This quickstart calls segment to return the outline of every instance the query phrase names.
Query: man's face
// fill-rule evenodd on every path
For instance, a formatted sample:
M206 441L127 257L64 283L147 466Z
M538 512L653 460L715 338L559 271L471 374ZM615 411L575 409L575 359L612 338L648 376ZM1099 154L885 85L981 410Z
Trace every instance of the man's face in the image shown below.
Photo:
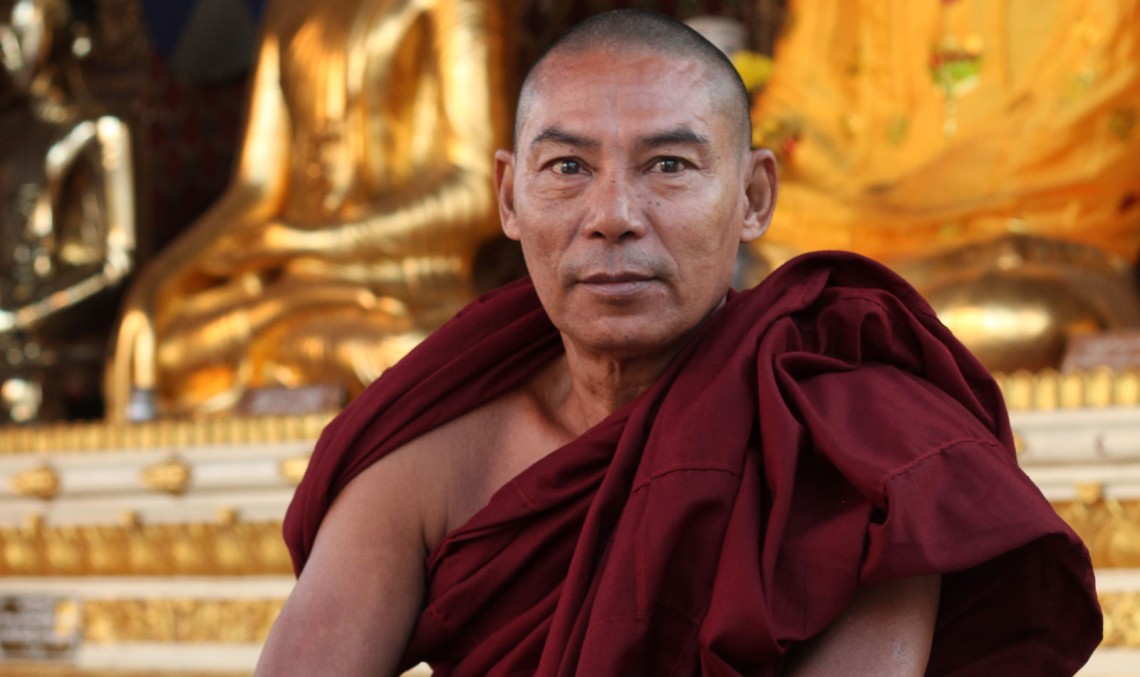
M705 66L694 59L675 58L644 51L591 51L553 56L543 64L521 114L515 155L500 150L495 160L504 233L520 242L540 300L559 330L578 347L620 359L672 350L721 303L729 287L738 245L761 235L771 214L775 166L767 151L748 151L728 109L729 96L717 95Z

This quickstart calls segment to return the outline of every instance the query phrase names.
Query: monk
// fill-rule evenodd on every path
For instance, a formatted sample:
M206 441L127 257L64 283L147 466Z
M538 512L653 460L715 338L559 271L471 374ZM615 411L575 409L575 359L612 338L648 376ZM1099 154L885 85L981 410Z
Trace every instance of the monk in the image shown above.
M777 170L768 150L750 150L747 97L730 63L691 29L656 14L629 10L598 15L572 29L537 64L524 82L517 113L514 151L495 154L500 216L505 234L521 242L530 277L478 298L368 388L324 432L284 522L299 579L261 654L258 675L381 675L427 661L440 675L888 675L965 674L1072 675L1100 640L1101 621L1088 554L1017 465L999 390L911 288L885 269L855 255L835 253L798 258L746 293L729 291L737 248L763 234L774 209Z

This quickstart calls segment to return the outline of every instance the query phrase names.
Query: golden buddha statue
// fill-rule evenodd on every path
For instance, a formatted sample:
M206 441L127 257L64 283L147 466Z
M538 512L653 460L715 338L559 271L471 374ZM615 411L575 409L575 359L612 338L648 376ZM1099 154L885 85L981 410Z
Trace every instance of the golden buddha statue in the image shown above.
M790 5L789 29L777 47L775 72L753 111L758 143L776 148L782 156L782 183L774 224L755 252L772 266L800 251L831 248L855 250L894 266L928 295L943 320L962 336L989 367L999 370L1056 366L1069 333L1140 324L1140 306L1131 269L1140 253L1140 0L899 0L865 3L796 0Z
M134 202L129 133L123 122L114 116L98 115L86 99L77 59L90 45L84 40L72 41L70 8L65 0L0 0L0 185L0 421L23 422L63 417L60 392L45 392L90 371L89 384L97 384L105 336L85 337L84 325L90 325L93 306L108 305L112 300L104 292L116 286L130 271L134 247ZM97 348L79 346L81 337L97 341Z
M506 138L509 104L499 94L507 90L497 4L483 0L429 0L413 3L359 0L313 3L302 0L275 0L267 5L236 176L220 200L146 267L128 294L106 380L109 419L205 414L230 410L253 387L334 383L354 395L472 297L472 261L479 244L498 232L492 182L492 150Z

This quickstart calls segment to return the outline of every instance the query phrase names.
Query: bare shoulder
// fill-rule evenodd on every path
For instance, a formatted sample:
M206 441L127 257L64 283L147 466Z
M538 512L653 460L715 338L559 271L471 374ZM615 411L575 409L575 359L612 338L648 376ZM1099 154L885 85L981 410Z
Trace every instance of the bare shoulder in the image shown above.
M552 422L544 396L550 373L558 370L559 365L553 365L520 387L422 436L399 451L407 454L407 463L413 467L411 480L420 488L425 544L429 551L451 531L461 526L490 501L493 494L532 464L568 440L568 435Z
M422 605L424 547L421 504L408 478L415 468L410 454L391 454L361 473L339 494L321 524L309 558L264 647L257 669L257 675L298 675L321 674L354 675L394 674Z
M289 675L312 674L322 671L340 675L390 674L401 657L424 601L424 558L447 533L465 522L489 501L493 493L534 462L565 441L562 433L548 422L541 396L543 379L539 378L431 431L392 451L355 477L338 496L320 526L312 553L264 648L257 674Z

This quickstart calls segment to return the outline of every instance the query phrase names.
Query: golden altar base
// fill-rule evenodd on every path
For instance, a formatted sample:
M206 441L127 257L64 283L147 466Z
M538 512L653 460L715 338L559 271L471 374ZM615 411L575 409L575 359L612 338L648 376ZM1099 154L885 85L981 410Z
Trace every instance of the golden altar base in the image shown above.
M221 418L124 424L95 423L0 428L0 600L47 600L59 633L75 639L41 651L34 661L0 658L0 676L207 675L248 675L263 641L292 584L291 564L280 537L281 517L305 468L313 445L332 413L293 417ZM1082 675L1140 676L1140 372L1095 371L1073 374L1051 372L998 375L1008 402L1022 464L1058 511L1088 543L1098 572L1098 585L1105 614L1105 640Z

